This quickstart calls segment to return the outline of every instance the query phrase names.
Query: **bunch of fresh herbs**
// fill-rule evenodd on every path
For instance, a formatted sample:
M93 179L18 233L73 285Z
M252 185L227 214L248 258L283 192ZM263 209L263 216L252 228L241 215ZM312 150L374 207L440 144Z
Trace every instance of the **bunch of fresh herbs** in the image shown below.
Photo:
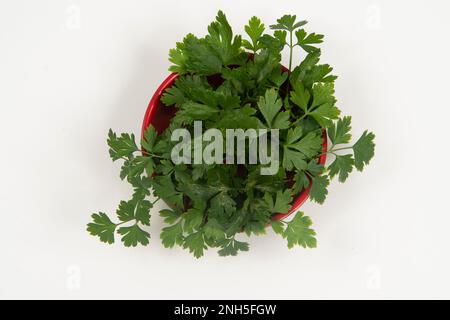
M287 240L289 249L296 245L310 248L317 247L311 219L299 211L290 222L272 219L276 213L288 213L295 196L310 186L310 198L317 203L324 203L330 180L335 177L343 183L354 169L362 171L374 155L374 134L366 131L355 142L351 143L351 116L340 117L340 111L336 105L334 83L337 77L332 74L332 66L319 63L321 52L318 46L323 40L323 35L307 32L304 28L306 21L297 21L296 15L285 15L269 28L274 31L267 34L264 24L254 16L245 27L246 36L234 35L224 14L219 12L215 21L209 25L207 35L202 38L189 34L170 51L171 71L178 73L178 80L162 95L162 102L168 106L175 106L177 111L168 128L160 136L150 125L138 145L133 134L123 133L119 135L110 130L108 137L109 152L113 161L124 161L119 176L131 184L134 191L130 199L120 202L114 219L101 212L93 214L87 230L102 241L111 244L115 241L115 235L119 234L126 247L149 244L150 234L145 230L150 224L150 212L156 201L163 199L170 207L159 212L167 225L159 235L165 248L179 246L188 250L197 258L203 256L206 249L216 247L221 256L235 255L240 251L247 251L250 246L241 237L265 234L267 225ZM177 127L192 130L193 122L202 120L206 129L280 129L280 168L277 174L270 176L260 175L260 165L216 164L173 164L170 154L175 142L171 141L171 134ZM281 59L284 49L289 53L289 68L281 68ZM329 166L320 165L318 159L325 152L332 160ZM328 149L323 151L323 134L326 130L330 142ZM302 62L296 66L292 66L294 54L301 54Z

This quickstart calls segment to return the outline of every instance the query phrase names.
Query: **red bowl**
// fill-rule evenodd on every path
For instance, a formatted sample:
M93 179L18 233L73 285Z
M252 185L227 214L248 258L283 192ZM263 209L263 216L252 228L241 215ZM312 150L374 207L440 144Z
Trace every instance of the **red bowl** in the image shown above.
M176 107L168 107L163 104L160 99L165 90L173 85L179 74L173 73L167 77L155 92L149 104L144 117L142 128L142 138L145 131L150 124L160 133L164 131L169 125L172 118L176 112ZM311 187L311 183L309 187L301 191L295 198L291 208L288 213L280 213L276 214L271 218L274 220L281 220L287 217L299 209L300 206L308 199ZM322 149L323 153L319 158L319 164L324 165L326 161L327 141L326 129L323 132L323 140Z

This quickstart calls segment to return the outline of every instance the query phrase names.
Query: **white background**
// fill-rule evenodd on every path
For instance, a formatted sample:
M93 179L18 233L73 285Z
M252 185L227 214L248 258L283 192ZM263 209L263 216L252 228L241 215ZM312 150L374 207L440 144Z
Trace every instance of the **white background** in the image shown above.
M0 214L0 298L181 298L309 299L321 298L450 298L448 168L449 66L450 48L447 35L450 30L448 1L383 1L379 0L315 1L176 1L0 0ZM286 12L310 20L307 30L326 34L322 61L333 65L338 76L337 95L343 113L353 116L355 135L368 128L377 134L376 157L363 173L354 173L346 184L332 183L328 199L323 206L307 202L302 209L313 219L319 242L317 250L287 249L285 241L269 231L267 236L252 238L250 251L233 258L220 258L212 249L199 261L181 249L167 250L160 244L159 233L163 223L156 213L151 221L151 246L128 249L119 244L108 246L87 234L85 227L91 213L100 210L113 213L118 202L129 197L131 190L118 177L119 166L109 160L105 141L108 128L138 133L147 104L155 89L168 73L168 50L189 31L202 36L218 10L223 8L236 32L242 32L246 21L255 14L268 25Z

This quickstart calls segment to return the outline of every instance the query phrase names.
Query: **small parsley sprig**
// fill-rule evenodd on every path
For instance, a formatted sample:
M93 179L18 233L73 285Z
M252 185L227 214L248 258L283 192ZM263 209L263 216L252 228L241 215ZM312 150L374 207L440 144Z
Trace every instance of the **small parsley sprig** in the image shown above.
M330 182L335 177L341 182L345 182L354 169L361 172L374 156L374 134L366 131L352 144L351 116L341 117L335 96L333 68L326 64L320 64L321 50L317 47L323 40L323 35L307 32L304 28L306 21L297 21L296 15L285 15L269 28L274 32L266 34L266 26L256 17L252 17L245 27L246 36L234 35L225 15L220 10L215 21L209 25L207 35L201 39L190 33L169 52L170 71L180 74L175 84L166 90L161 99L166 106L176 106L177 111L169 127L160 136L152 126L148 127L138 144L133 134L123 133L118 135L110 129L107 139L111 160L123 162L119 176L133 187L130 199L120 202L114 220L102 212L94 213L87 227L88 232L106 243L113 244L117 234L126 247L149 244L150 211L161 198L169 207L158 212L167 225L161 231L160 238L165 248L180 246L199 258L209 248L216 248L220 256L233 256L250 248L241 238L266 233L266 226L270 225L274 232L286 239L289 247L315 248L317 244L316 235L310 218L300 211L288 222L273 219L274 215L289 212L294 197L303 190L310 187L310 199L318 203L324 203ZM193 122L202 119L205 129L280 129L280 170L273 176L260 175L261 165L239 165L173 164L170 157L174 143L170 138L173 130L181 127L193 131ZM281 55L286 48L289 56L289 70L281 69ZM318 159L325 152L332 161L329 166L320 165ZM327 151L322 150L324 130L330 141ZM293 58L298 49L302 63L293 67ZM211 76L221 79L220 84L211 82Z

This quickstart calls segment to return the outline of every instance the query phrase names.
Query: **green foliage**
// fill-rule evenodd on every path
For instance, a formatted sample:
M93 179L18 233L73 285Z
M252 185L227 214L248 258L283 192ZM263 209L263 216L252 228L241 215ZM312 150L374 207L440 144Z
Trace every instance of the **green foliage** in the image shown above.
M264 97L260 97L258 104L259 109L264 117L266 124L268 128L279 129L286 129L290 126L289 119L290 116L288 112L280 112L282 105L282 101L279 97L277 91L274 89L268 89L265 93Z
M317 242L315 236L316 235L315 231L311 229L312 222L310 218L306 216L304 216L302 212L298 212L294 219L288 223L286 228L282 236L287 239L288 243L288 247L291 248L295 245L299 245L305 248L314 248L317 246Z
M92 215L93 222L88 224L87 230L91 235L99 237L101 241L107 243L111 244L115 241L114 237L114 233L116 229L117 225L111 222L108 216L104 213L100 212L100 213Z
M205 244L204 235L202 231L198 231L189 235L185 238L183 246L184 248L189 250L189 252L193 254L196 258L203 256L204 252L204 250L208 248Z
M284 16L277 20L277 24L273 25L271 25L271 29L278 30L294 31L296 29L306 24L308 22L306 21L302 21L296 22L296 15L284 15Z
M273 213L287 213L289 210L291 206L291 202L292 198L291 190L287 189L286 190L277 192L275 198L275 202L273 199L272 195L269 193L265 193L264 198L270 212Z
M117 232L121 235L122 235L122 241L125 247L135 247L139 244L138 243L144 246L148 245L149 241L150 235L149 233L143 230L136 224L133 225L128 227L123 227L119 228Z
M221 246L221 248L218 252L220 256L235 256L237 255L239 251L248 251L249 247L248 243L238 241L233 238L231 239L226 239Z
M292 171L294 168L300 171L306 169L307 165L307 160L312 158L321 152L323 140L322 140L321 133L310 132L305 135L303 135L302 127L297 127L294 129L290 129L287 133L287 138L285 143L283 146L283 167L288 171Z
M259 49L263 48L262 44L260 43L260 39L263 34L265 27L258 18L254 16L250 19L249 24L245 26L245 30L247 34L250 38L251 42L247 40L243 40L243 46L247 49L253 51L255 54Z
M351 117L346 116L329 126L328 135L333 145L329 149L328 153L334 156L334 161L328 168L330 177L332 178L337 175L338 175L340 182L345 182L354 168L361 172L374 156L375 146L374 140L375 136L372 132L365 131L354 145L348 146L351 139ZM344 152L348 152L345 154L341 154Z
M309 34L303 29L299 29L295 34L297 38L298 43L297 44L303 49L307 52L310 53L317 49L312 45L316 44L319 44L323 42L323 40L324 36L322 35L313 33Z
M331 180L336 177L340 182L345 182L353 171L362 171L374 155L374 134L366 131L352 144L351 116L340 117L340 111L336 104L333 69L327 64L320 64L321 50L317 47L323 40L323 35L305 31L306 21L297 21L296 15L285 15L267 30L260 19L252 17L246 26L244 39L234 34L223 12L219 11L215 20L208 26L206 36L199 38L190 33L169 52L170 70L179 74L174 84L163 93L161 101L164 105L177 107L177 112L169 127L159 135L151 125L146 129L142 139L137 142L134 134L109 132L107 140L112 161L121 160L120 177L132 186L132 194L129 200L119 202L114 220L101 212L92 215L92 220L87 226L87 231L104 243L113 244L117 233L126 248L150 244L149 227L153 205L161 198L169 207L158 212L165 224L160 234L162 245L167 248L179 247L200 258L208 248L216 248L220 256L234 256L249 249L249 244L236 238L265 234L267 226L271 226L274 232L287 240L288 247L299 246L313 249L317 243L310 218L299 212L288 222L272 219L277 213L289 213L294 199L303 190L307 190L311 200L321 204L325 201ZM270 176L261 176L260 165L173 164L170 156L174 144L171 140L172 130L182 127L192 132L195 120L203 120L204 130L214 128L224 131L228 129L278 129L280 140L280 168L277 174ZM289 55L289 72L281 68L281 56L286 49ZM302 62L297 66L292 66L293 56L298 48ZM331 160L330 165L319 165L319 159L325 152ZM323 149L323 137L326 130L330 142L327 150Z
M355 161L355 166L357 170L362 171L365 166L369 164L370 160L373 159L375 146L374 141L375 136L372 132L365 131L363 134L353 146L354 155Z

